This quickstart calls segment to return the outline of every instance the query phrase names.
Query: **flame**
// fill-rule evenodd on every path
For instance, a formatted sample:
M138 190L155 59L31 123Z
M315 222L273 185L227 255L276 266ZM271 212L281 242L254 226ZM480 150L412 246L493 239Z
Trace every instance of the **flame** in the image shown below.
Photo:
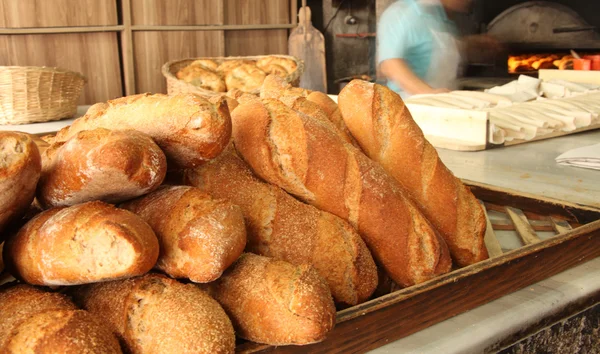
M535 54L533 55L510 55L508 59L508 71L511 73L534 71L541 69L566 69L573 58L573 55L554 54Z

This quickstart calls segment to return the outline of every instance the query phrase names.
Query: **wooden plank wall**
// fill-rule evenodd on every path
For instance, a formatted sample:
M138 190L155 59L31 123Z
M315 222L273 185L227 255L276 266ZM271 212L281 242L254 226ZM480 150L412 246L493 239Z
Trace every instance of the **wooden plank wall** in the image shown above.
M113 0L0 0L0 27L11 28L40 27L85 26L117 25L117 2Z
M89 79L79 103L91 104L132 93L151 92L166 92L165 80L161 73L161 66L168 61L193 57L254 55L287 53L288 29L281 27L289 25L293 19L291 8L297 1L283 0L0 0L0 28L5 31L0 36L0 65L36 65L57 66L82 73ZM43 28L49 32L56 28L61 32L83 31L83 33L57 33L31 34L26 32L31 28ZM280 27L254 30L240 29L238 25L268 25ZM103 30L108 32L86 32L85 27L98 31L99 26L114 26ZM122 16L118 16L117 6L123 6ZM198 27L180 28L176 26L212 26L207 28ZM125 6L130 6L131 11L126 11ZM223 31L216 26L226 26ZM125 91L124 76L128 87ZM133 56L132 63L128 60Z

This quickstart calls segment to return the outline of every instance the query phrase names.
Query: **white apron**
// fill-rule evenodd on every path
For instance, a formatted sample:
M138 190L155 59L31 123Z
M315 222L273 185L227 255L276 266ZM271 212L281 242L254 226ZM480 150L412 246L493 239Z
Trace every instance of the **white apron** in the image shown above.
M460 64L462 59L460 53L457 40L454 36L447 32L439 32L431 29L433 37L433 44L431 60L425 82L433 88L441 88L456 89L456 80Z

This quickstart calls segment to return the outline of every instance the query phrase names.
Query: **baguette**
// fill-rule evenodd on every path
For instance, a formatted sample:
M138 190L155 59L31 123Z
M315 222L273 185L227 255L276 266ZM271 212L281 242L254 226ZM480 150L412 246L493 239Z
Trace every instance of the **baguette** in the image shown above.
M112 131L100 128L92 130L80 132L66 142L54 144L43 153L43 166L37 194L39 203L45 207L68 206L94 200L100 200L110 203L118 203L147 193L157 188L162 183L166 173L166 159L164 153L147 135L134 130Z
M148 274L141 277L104 283L85 285L76 290L73 295L77 303L104 321L121 340L127 352L134 354L156 353L167 354L208 353L234 353L235 337L231 322L219 304L207 294L191 284L184 285L174 280L158 274Z
M0 311L2 318L0 325L0 353L73 353L122 353L118 341L108 328L85 311L76 309L75 305L62 294L48 293L26 285L17 285L0 291Z
M34 199L36 186L40 177L41 167L41 159L38 148L32 139L27 134L15 132L0 132L0 242L4 240L5 231L9 223L14 221L24 214Z
M236 148L256 173L262 178L279 186L310 204L347 220L358 229L375 258L398 284L408 286L425 281L450 270L451 262L446 245L416 206L403 194L400 185L379 166L318 121L292 110L277 100L263 99L262 101L240 105L233 113L233 135Z
M326 95L320 92L310 91L294 88L288 83L280 78L274 78L272 74L261 90L260 98L271 98L278 99L289 107L320 121L338 133L342 139L358 148L358 144L351 135L346 126L337 108L337 104Z
M159 94L141 94L121 98L93 105L84 116L76 120L70 127L66 127L57 133L56 142L64 142L83 130L91 130L97 128L111 129L115 127L122 129L133 129L138 130L150 136L162 148L166 155L169 169L192 168L201 164L219 155L229 141L231 133L231 123L226 101L221 99L216 104L212 104L202 97L192 94L181 94L170 96Z
M488 258L484 242L486 223L482 207L470 191L440 160L435 149L426 139L406 108L400 96L383 86L355 79L343 89L339 96L339 105L345 122L368 156L379 163L406 188L410 195L422 208L424 214L438 230L447 243L454 260L459 266L466 266Z
M232 264L242 253L246 244L246 234L243 215L239 207L224 200L214 199L196 188L183 186L164 186L155 192L125 204L121 206L142 217L154 230L161 246L161 253L155 267L176 278L188 278L195 282L209 282L218 278L226 268Z
M335 301L340 304L353 305L366 301L377 286L377 270L372 257L364 242L357 233L345 220L298 201L278 187L263 182L254 175L247 164L236 154L231 145L221 156L198 168L185 171L185 183L195 186L217 198L224 198L240 206L246 219L248 236L247 251L289 262L295 265L311 264L327 282Z
M307 265L294 266L289 263L245 252L238 260L220 279L209 285L209 292L223 307L230 317L239 337L256 342L274 345L302 345L322 341L335 324L335 308L327 285L312 267Z
M158 257L159 249L158 242L153 231L141 218L130 212L99 201L95 201L68 207L57 207L41 213L28 222L15 236L7 240L3 250L5 264L13 276L33 285L73 285L129 277L147 273L154 265Z

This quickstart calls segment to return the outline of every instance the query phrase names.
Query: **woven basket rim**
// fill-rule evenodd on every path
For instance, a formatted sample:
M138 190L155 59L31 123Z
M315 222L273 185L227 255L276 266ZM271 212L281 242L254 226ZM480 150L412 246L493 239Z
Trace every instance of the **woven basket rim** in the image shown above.
M0 66L0 71L40 71L60 73L64 73L73 75L78 77L86 83L89 81L86 76L78 72L57 67L45 66Z
M170 70L171 66L186 61L192 61L201 59L218 60L256 60L268 57L279 57L294 60L297 65L297 69L286 77L286 81L291 82L300 77L304 71L304 61L294 56L281 54L269 54L265 55L244 56L214 57L201 57L191 58L172 60L165 63L161 68L161 72L166 79L176 80L179 84L192 87L196 90L210 96L225 94L224 92L216 92L198 87L177 78Z

